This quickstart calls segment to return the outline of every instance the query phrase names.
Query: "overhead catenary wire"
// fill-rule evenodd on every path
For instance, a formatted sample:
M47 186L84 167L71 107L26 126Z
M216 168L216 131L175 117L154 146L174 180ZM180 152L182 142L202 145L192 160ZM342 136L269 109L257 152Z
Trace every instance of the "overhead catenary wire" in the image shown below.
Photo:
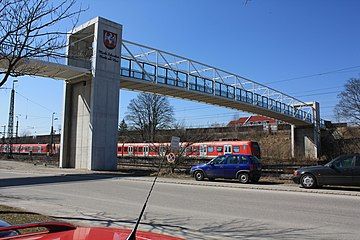
M30 102L32 102L32 103L37 105L45 109L50 112L55 112L55 111L50 109L47 107L43 106L43 105L32 100L28 98L22 94L17 91L16 92L17 94L25 99Z
M342 68L330 71L318 73L313 74L305 75L302 76L285 79L274 81L268 82L263 83L265 84L270 84L286 82L302 79L315 77L318 76L328 75L330 74L342 72L347 70L360 68L360 65L356 65L358 66L354 66Z

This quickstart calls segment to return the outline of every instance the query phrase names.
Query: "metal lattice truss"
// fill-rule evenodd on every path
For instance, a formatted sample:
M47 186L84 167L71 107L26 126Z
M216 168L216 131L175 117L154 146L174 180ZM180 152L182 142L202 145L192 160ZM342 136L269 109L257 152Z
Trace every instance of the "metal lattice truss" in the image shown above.
M121 61L121 67L128 75L133 74L132 77L139 78L156 83L162 83L166 80L180 83L180 86L188 88L193 91L199 84L204 92L216 95L226 94L227 97L272 110L303 120L309 123L314 123L313 114L314 109L303 101L267 86L233 73L174 54L157 49L132 42L123 40L122 44Z

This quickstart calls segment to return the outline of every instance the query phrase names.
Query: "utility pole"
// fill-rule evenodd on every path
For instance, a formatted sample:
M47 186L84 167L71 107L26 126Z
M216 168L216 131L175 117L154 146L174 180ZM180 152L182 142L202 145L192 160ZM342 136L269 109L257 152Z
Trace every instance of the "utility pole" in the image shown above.
M12 153L12 146L13 136L14 118L14 112L15 96L15 92L14 85L15 87L15 82L18 82L18 80L13 80L13 84L11 92L10 105L9 113L8 128L8 148L8 158L13 158Z
M58 118L54 118L55 112L53 112L52 115L51 129L51 133L50 146L51 150L50 148L50 153L53 154L53 150L55 149L54 134L54 127L53 129L54 120L58 120Z
M2 141L4 145L5 143L6 129L6 125L1 126L4 128L3 132Z
M16 139L16 143L17 143L18 137L18 129L19 125L18 116L16 116L16 120L17 118L16 123L16 131L15 135Z

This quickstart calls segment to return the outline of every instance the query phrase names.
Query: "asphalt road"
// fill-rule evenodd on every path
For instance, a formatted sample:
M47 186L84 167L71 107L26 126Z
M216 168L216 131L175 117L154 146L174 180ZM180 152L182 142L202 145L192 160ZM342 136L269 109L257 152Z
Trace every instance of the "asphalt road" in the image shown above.
M141 229L167 233L182 236L187 239L360 239L360 197L306 192L292 192L237 188L231 188L236 182L223 186L188 185L186 181L181 184L160 182L155 187L142 222ZM86 225L124 226L131 227L136 220L151 184L149 177L133 177L124 175L94 174L86 172L79 173L66 170L66 175L61 175L59 171L28 171L13 169L4 169L0 167L0 204L24 208L28 210L57 217L61 220L72 221Z

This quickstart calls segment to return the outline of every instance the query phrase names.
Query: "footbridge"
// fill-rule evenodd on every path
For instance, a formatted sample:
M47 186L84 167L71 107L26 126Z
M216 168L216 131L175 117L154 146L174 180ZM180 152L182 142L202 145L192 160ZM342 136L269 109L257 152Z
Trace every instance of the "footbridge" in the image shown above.
M118 24L102 18L98 17L78 27L68 38L68 48L66 54L50 59L28 59L17 65L19 70L29 69L27 74L65 80L64 115L61 139L60 167L83 168L94 170L111 170L116 168L117 129L119 108L119 88L153 93L220 106L270 117L283 121L292 125L292 144L293 156L317 158L320 146L319 141L320 116L318 102L306 103L285 93L276 90L265 85L221 69L164 51L122 39L122 26ZM0 68L6 68L6 61L0 60Z

